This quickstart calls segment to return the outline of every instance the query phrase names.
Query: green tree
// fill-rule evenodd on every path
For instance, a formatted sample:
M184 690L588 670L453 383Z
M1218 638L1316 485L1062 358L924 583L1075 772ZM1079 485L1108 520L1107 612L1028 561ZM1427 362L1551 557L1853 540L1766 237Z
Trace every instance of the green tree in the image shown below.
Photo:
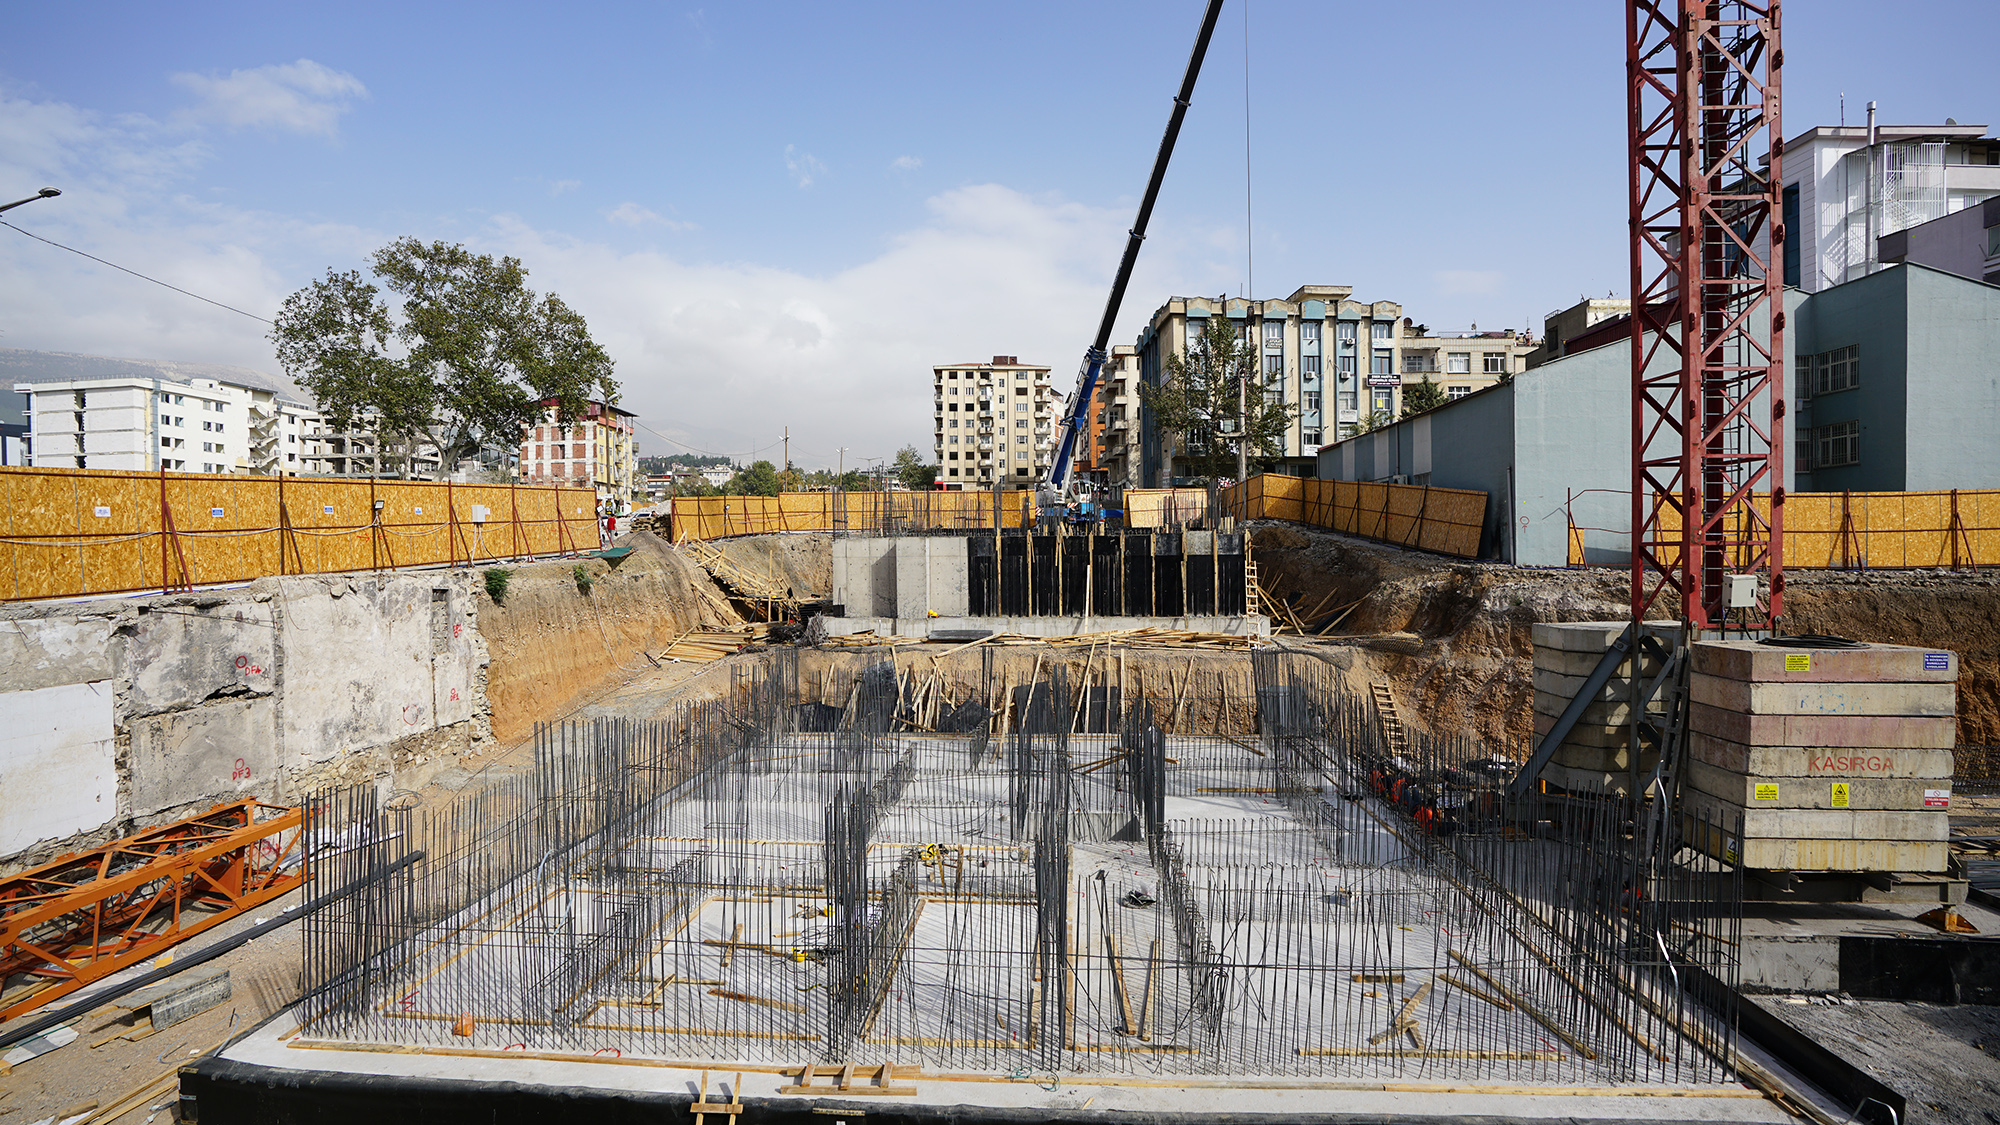
M1388 410L1375 410L1362 417L1357 428L1357 432L1366 433L1389 425L1395 422L1397 418Z
M543 417L543 402L553 402L560 425L574 425L590 401L616 402L618 390L611 359L591 337L584 319L554 294L539 297L525 284L527 272L515 258L474 254L460 245L403 238L375 252L370 259L375 282L356 271L334 272L287 297L269 335L284 371L308 390L337 429L372 428L389 440L428 439L447 470L486 446L516 448L523 428ZM400 299L395 310L383 299L383 289Z
M837 477L835 486L843 491L877 491L876 481L863 470L855 469L846 471Z
M781 490L780 476L774 464L768 460L759 460L741 470L723 486L722 491L727 494L741 495L778 496Z
M891 468L899 484L910 490L925 490L934 486L938 471L937 466L924 463L922 456L914 446L906 445L895 454Z
M1139 383L1142 404L1151 411L1158 431L1177 437L1180 455L1186 457L1195 475L1218 479L1235 475L1238 437L1250 459L1284 455L1284 440L1293 419L1293 409L1280 400L1277 385L1261 375L1256 347L1247 339L1239 339L1234 320L1212 316L1185 354L1169 357L1160 386ZM1243 409L1239 409L1239 381L1242 385Z
M1445 392L1432 381L1429 377L1425 376L1419 384L1406 384L1403 389L1403 403L1401 418L1408 418L1441 405L1448 401Z

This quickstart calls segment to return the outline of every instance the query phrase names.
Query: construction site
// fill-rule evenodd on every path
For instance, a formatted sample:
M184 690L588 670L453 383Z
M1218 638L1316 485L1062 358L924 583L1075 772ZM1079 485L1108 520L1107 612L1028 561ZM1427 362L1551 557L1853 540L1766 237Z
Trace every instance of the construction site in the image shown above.
M378 481L232 480L40 467L0 471L9 589L0 616L0 1112L37 1125L322 1123L391 1113L428 1121L973 1122L1953 1122L2000 1117L2000 529L1981 522L2000 494L1951 491L1948 521L1814 528L1786 553L1784 308L1778 276L1778 3L1631 4L1632 416L1633 437L1627 558L1588 566L1576 522L1567 570L1496 561L1495 496L1398 478L1361 482L1246 473L1226 485L1082 492L1069 458L1221 4L1210 2L1052 469L1034 490L696 497L662 502L600 544L586 490Z

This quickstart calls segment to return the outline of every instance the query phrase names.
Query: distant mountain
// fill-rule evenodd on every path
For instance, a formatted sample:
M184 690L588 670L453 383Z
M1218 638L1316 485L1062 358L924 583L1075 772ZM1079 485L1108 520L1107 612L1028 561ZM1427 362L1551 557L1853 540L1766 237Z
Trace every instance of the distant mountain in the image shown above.
M0 390L10 391L14 385L89 379L124 378L186 382L195 379L207 379L274 392L308 407L314 403L312 396L286 376L230 365L95 356L73 353L36 351L0 348Z

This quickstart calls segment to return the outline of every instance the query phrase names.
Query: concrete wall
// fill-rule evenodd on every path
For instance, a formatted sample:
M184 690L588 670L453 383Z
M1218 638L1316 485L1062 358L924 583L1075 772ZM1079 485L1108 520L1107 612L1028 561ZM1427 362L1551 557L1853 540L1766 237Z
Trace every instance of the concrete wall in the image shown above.
M962 537L904 536L871 538L845 537L834 539L832 599L851 617L924 619L933 613L941 617L961 617L969 612L969 570L967 541Z
M202 594L0 609L0 867L15 871L53 855L246 795L283 802L321 785L369 780L413 787L456 749L470 750L489 739L485 695L486 644L477 632L477 575L443 571L373 577L288 577Z
M1906 266L1896 272L1907 274L1905 289L1908 298L1906 448L1905 487L1912 490L2000 489L2000 438L1994 427L2000 416L2000 286L1972 281L1923 266ZM1862 376L1865 385L1869 371L1864 357ZM1869 455L1864 438L1862 460L1865 465Z

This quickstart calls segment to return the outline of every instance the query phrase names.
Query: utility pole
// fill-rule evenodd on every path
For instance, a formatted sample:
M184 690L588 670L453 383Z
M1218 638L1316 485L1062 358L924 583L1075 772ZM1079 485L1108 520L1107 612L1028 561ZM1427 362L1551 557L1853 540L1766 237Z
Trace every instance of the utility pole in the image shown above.
M837 449L838 459L838 467L836 475L836 481L844 476L844 455L847 447L840 447Z
M1237 379L1238 386L1237 447L1237 483L1242 483L1247 477L1247 373L1240 372Z
M788 426L784 428L783 447L783 468L788 474L791 468L791 463L789 457L789 433Z

